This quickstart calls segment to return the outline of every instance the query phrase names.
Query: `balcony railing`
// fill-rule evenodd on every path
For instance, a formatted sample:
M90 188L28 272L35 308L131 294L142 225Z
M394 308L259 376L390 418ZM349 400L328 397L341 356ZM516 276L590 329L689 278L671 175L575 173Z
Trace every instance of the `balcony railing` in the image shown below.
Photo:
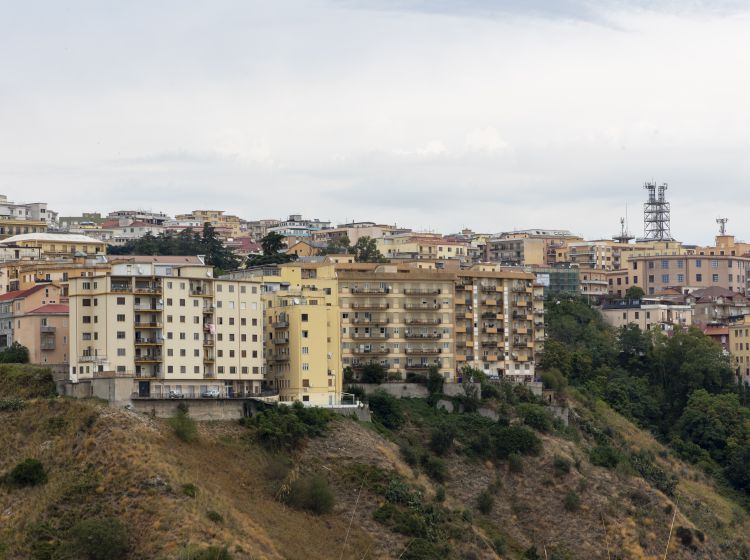
M385 295L390 292L390 288L366 288L354 287L350 289L350 294L365 295Z
M351 336L354 339L384 339L389 338L388 334L384 333L378 333L352 333Z
M409 339L432 339L430 340L440 339L443 335L440 333L426 333L404 332L404 338Z
M143 293L152 294L157 294L161 293L162 289L160 285L150 285L146 286L136 286L133 292L139 294Z
M134 305L134 311L139 312L160 312L164 309L162 304L151 304L149 305Z
M437 295L441 294L441 289L433 288L426 289L404 289L403 294L410 296Z
M376 303L360 302L356 302L351 305L352 308L357 309L388 309L390 304L386 303Z
M135 338L135 345L137 346L160 345L164 344L163 343L162 339L152 338L154 339L146 338Z
M79 362L102 363L107 361L106 355L84 355L79 357Z
M134 359L135 363L143 363L162 362L162 355L151 355L145 354L147 355L136 355Z
M406 324L413 325L438 325L442 323L440 318L429 319L425 318L407 318L405 321Z
M289 339L287 338L274 338L273 340L273 344L278 345L290 344L289 343Z
M288 328L289 326L289 322L285 320L280 320L282 321L277 321L273 323L273 327L276 329L281 329Z
M407 361L406 369L429 369L433 367L440 367L440 362L431 362L409 363Z
M494 285L482 285L480 288L481 291L485 293L497 293L498 289L498 287Z
M352 353L358 355L387 355L390 353L390 349L386 348L369 349L359 348L352 349Z
M144 328L160 328L162 324L158 321L137 321L133 323L135 329Z
M403 307L408 310L435 310L440 309L440 304L436 303L430 304L416 304L406 303Z
M442 350L439 348L407 348L405 351L407 355L429 355L440 354Z
M204 337L203 342L203 346L213 346L214 344L214 339L211 337Z
M53 339L48 341L42 340L40 343L40 349L43 351L48 351L55 350L56 347L54 338Z
M387 318L376 318L353 318L351 321L352 324L386 324L389 322Z
M43 333L50 333L54 334L57 328L53 326L49 326L43 325L41 326L40 327L40 332Z

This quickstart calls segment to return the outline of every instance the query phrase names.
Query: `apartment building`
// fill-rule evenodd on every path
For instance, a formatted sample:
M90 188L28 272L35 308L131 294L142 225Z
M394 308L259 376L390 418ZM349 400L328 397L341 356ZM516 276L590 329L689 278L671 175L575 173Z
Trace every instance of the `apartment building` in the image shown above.
M682 254L684 255L650 255L630 257L629 284L639 286L649 295L657 294L670 288L676 288L687 292L701 288L720 287L745 295L747 288L747 271L750 264L750 257L719 255Z
M0 351L17 342L28 348L31 362L36 364L63 365L68 363L68 326L67 307L64 303L65 299L59 286L52 284L39 284L27 289L14 291L0 295Z
M38 249L42 258L85 256L106 255L106 243L100 240L80 234L62 233L29 233L10 237L0 241L0 246L14 246Z
M389 225L377 224L374 222L350 222L345 224L340 224L335 228L312 231L311 234L312 240L326 244L341 240L345 238L353 245L362 237L368 237L372 239L377 239L389 235L404 233L410 233L412 230Z
M750 387L750 316L746 316L743 320L729 326L729 347L731 363L735 370L739 382L744 384Z
M104 255L93 259L87 259L82 257L35 260L27 259L0 263L0 294L8 292L27 289L39 284L45 284L54 283L60 287L63 297L67 295L68 282L70 278L81 277L88 277L107 273L110 269L110 263Z
M643 330L657 328L665 332L670 332L675 328L687 329L693 324L693 308L687 304L679 304L667 301L648 299L642 300L624 300L607 302L602 306L601 313L606 322L616 328L628 325L637 325Z
M73 381L93 376L98 372L113 372L119 375L134 377L133 392L141 396L163 396L173 389L192 397L208 388L217 388L223 395L260 394L263 371L263 315L260 284L251 280L226 280L213 278L212 268L197 257L140 257L124 258L112 264L110 275L71 279L69 285L70 327L70 376Z
M498 234L487 239L485 259L490 262L494 262L509 266L538 265L552 265L559 262L566 262L567 247L572 242L584 240L580 237L574 235L568 230L529 229Z
M376 239L376 246L384 257L395 260L455 260L468 263L470 259L469 252L470 244L465 242L452 241L438 235L431 235L406 233L390 235Z
M267 235L270 228L276 227L280 224L280 220L274 219L262 219L258 220L244 221L240 224L242 228L254 241L258 241Z
M49 227L55 227L57 223L57 213L47 209L47 203L16 203L9 201L6 195L0 195L0 238L14 235L46 232Z
M343 372L341 358L341 316L339 307L317 290L305 290L280 291L270 292L265 296L265 349L266 371L265 379L269 388L278 390L280 402L300 401L306 404L329 406L341 403Z
M198 222L202 228L204 223L210 223L221 237L233 237L240 236L242 232L241 224L242 222L238 216L224 214L224 211L218 210L195 210L188 214L182 214L174 216L176 221Z
M357 371L372 362L379 363L389 371L404 378L410 373L425 373L435 366L448 381L457 381L463 368L468 365L482 369L492 375L500 375L519 380L534 379L536 356L543 351L544 328L543 317L543 287L534 285L535 275L516 271L504 271L493 265L476 265L469 269L425 267L425 260L409 263L293 263L251 271L233 273L234 278L257 274L267 291L284 291L307 290L319 296L327 305L340 307L341 351L342 366Z

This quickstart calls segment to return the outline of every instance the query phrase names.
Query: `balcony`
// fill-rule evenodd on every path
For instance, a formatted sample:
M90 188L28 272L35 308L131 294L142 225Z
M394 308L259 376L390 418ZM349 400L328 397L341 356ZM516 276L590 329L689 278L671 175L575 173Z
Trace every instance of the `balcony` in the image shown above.
M528 328L524 327L517 327L516 326L515 331L517 334L528 334L529 331Z
M483 305L488 306L494 307L499 305L498 300L494 299L489 299L489 298L482 301Z
M152 338L136 338L134 342L135 346L155 346L163 344L162 339Z
M211 297L212 294L209 286L195 285L190 285L190 295L194 297Z
M56 330L56 327L52 326L41 325L40 329L40 333L49 333L54 334Z
M106 355L84 355L79 357L79 362L90 363L103 363L107 361Z
M357 348L352 349L352 353L356 355L375 355L373 356L382 355L387 355L390 353L390 349L386 348L371 349Z
M499 329L495 326L485 326L482 331L488 334L497 334Z
M214 312L215 308L214 304L210 303L204 303L202 310L203 315L204 314L210 314Z
M489 362L494 362L498 361L498 355L494 354L488 354L484 356L483 355L483 360Z
M350 338L357 339L374 339L383 340L390 337L386 333L382 333L376 332L378 333L352 333Z
M500 346L504 343L503 342L496 339L482 339L480 343L482 347L496 347Z
M213 354L209 353L204 353L203 360L204 363L211 363L215 362L215 358Z
M360 302L356 302L351 304L352 309L375 310L384 310L389 308L389 303Z
M528 301L525 299L519 299L514 301L514 305L518 307L527 307L528 305Z
M50 338L43 338L40 342L40 350L45 351L50 351L55 350L56 346L54 337Z
M134 305L134 312L159 312L163 311L163 305L159 304L153 304L149 305Z
M276 329L281 329L288 328L289 326L289 322L285 320L281 320L273 323L273 328Z
M503 288L493 285L481 285L480 290L484 293L496 293L502 289Z
M389 322L387 318L376 318L373 317L369 318L353 318L351 321L352 324L365 324L363 325L371 324L375 325L386 324Z
M389 288L370 288L358 287L354 287L350 289L350 294L361 295L386 295L391 292Z
M151 284L147 285L136 285L135 290L134 288L134 293L139 294L161 294L162 290L161 285L157 284Z
M140 363L158 363L162 361L162 356L159 354L147 354L143 355L136 355L134 359L135 363L139 364Z
M203 342L203 346L208 347L210 347L214 345L214 341L213 337L204 337Z
M465 325L461 326L456 326L455 328L455 332L458 333L466 333L467 331L467 329Z
M432 361L434 362L407 363L405 367L406 369L419 370L425 370L434 367L440 368L440 362L436 361Z
M423 339L436 340L442 338L442 333L426 333L404 332L404 338L409 339Z
M118 284L113 283L110 288L112 292L123 293L129 293L133 291L131 285L129 284L124 284L116 283Z
M413 325L437 325L441 324L441 319L437 318L432 319L422 318L407 318L405 321L406 324Z
M405 303L403 307L408 310L436 310L440 309L440 304L436 303L428 304Z
M404 289L402 294L409 296L424 296L428 295L432 296L441 294L441 289L433 288L427 289Z
M273 344L276 345L282 345L289 344L289 339L287 338L274 338L273 340Z
M162 324L158 321L138 321L134 322L134 329L157 328L161 328Z
M439 348L407 348L404 352L408 355L434 355L439 354L443 351Z

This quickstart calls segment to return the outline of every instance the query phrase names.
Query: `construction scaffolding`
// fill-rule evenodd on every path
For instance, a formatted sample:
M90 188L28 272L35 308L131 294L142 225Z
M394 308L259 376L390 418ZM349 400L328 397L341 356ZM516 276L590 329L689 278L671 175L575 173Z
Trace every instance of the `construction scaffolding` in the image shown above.
M657 241L669 241L673 240L670 229L670 204L666 201L665 194L668 187L666 183L658 186L654 183L646 183L643 186L648 192L648 199L644 206L644 240Z

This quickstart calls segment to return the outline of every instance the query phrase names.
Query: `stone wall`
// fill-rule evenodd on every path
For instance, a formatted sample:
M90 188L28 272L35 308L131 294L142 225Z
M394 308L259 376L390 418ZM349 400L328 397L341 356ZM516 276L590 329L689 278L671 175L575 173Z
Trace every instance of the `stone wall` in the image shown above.
M376 391L381 390L397 398L427 398L429 395L426 385L415 383L391 383L375 384L353 383L348 385L349 388L356 387L360 387L364 390L365 394L370 394ZM465 393L463 385L458 383L445 383L443 387L443 394L447 396L463 396ZM479 384L475 384L479 389Z

